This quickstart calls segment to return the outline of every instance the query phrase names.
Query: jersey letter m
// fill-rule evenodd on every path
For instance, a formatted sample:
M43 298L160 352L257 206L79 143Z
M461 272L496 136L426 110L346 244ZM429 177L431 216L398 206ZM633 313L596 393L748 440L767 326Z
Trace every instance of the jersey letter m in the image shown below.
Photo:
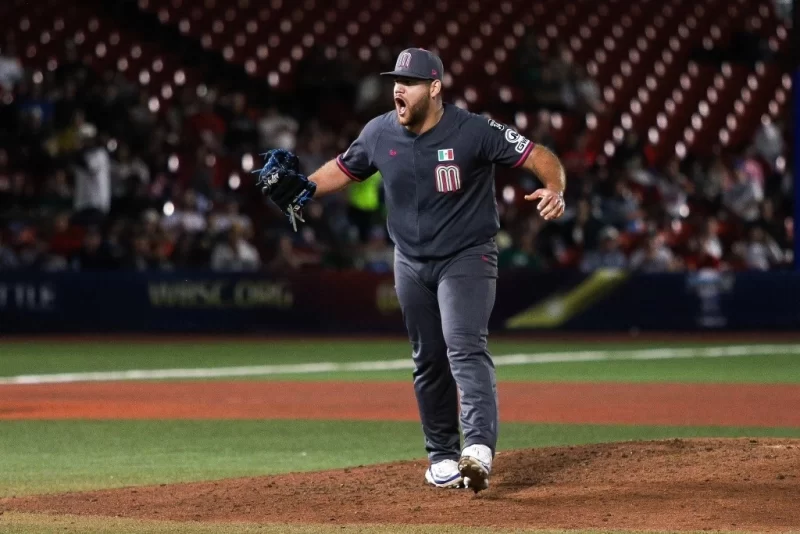
M398 69L408 69L410 66L411 58L411 54L408 52L402 52L398 57L395 68Z
M445 193L455 191L461 188L460 168L456 165L438 165L435 170L436 176L436 185L437 191Z

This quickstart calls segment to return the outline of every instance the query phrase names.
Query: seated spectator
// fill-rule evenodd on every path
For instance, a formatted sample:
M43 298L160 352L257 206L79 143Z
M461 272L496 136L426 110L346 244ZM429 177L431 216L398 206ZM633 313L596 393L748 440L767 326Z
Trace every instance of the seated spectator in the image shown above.
M679 266L677 259L669 248L665 245L663 236L657 233L653 233L648 238L645 244L634 251L630 259L630 269L647 273L654 273L669 272L677 270Z
M680 160L676 157L671 157L662 176L657 179L656 186L663 205L666 212L670 217L678 219L687 217L690 211L688 205L688 196L694 192L694 188L690 181L680 170Z
M267 265L267 270L274 273L280 273L297 270L310 265L318 265L320 259L315 255L304 253L296 248L293 242L292 236L288 234L283 234L278 238L275 256Z
M69 183L66 171L62 169L58 169L46 179L43 190L40 195L40 206L44 214L50 214L63 212L71 209L74 204L74 197L72 188Z
M150 180L150 171L147 165L139 156L132 153L130 147L127 143L123 142L119 144L114 158L110 161L110 175L112 187L112 195L115 201L119 202L123 198L132 196L139 190L141 185L149 184Z
M627 130L621 144L615 151L609 163L609 167L618 169L628 166L632 160L640 160L643 158L644 142L635 130Z
M187 117L186 122L183 129L194 143L200 143L208 147L215 152L221 152L227 129L227 124L219 113L215 110L216 98L216 93L213 91L209 91L205 96L197 100L197 106L193 113Z
M26 244L20 252L20 259L26 269L50 272L64 271L69 269L69 263L66 256L52 251L49 242L43 238L36 236L32 242Z
M183 193L181 207L175 207L173 213L166 215L161 220L161 227L167 232L175 236L182 232L193 233L202 232L206 230L208 225L206 215L199 208L199 197L193 189L188 189Z
M46 232L49 248L53 253L63 255L69 257L81 248L85 233L84 228L78 225L70 224L71 213L67 211L62 211L53 217L50 227Z
M393 271L394 261L394 253L393 249L387 242L386 232L382 226L374 226L369 234L369 238L360 249L355 265L358 268L365 271L383 273L389 273Z
M754 143L753 146L756 153L766 161L772 171L776 171L776 165L778 158L784 154L785 145L781 131L782 129L782 121L775 123L768 119L762 121L753 139Z
M697 237L700 250L705 254L716 260L721 260L723 255L723 249L722 244L719 238L719 222L714 218L708 218L703 223Z
M722 157L716 156L707 169L699 168L694 170L691 178L694 185L695 197L705 209L716 211L719 207L723 191L730 186L733 181L733 176L725 164Z
M296 135L299 129L298 123L294 118L280 113L276 106L269 106L265 114L258 123L259 136L260 147L268 147L268 149L279 148L294 151L297 143Z
M102 235L99 229L95 227L89 227L85 233L82 246L70 259L70 266L72 270L79 271L93 271L108 270L114 267L113 262L113 258L108 254L108 250L103 247L103 240Z
M146 234L140 233L131 238L130 252L127 256L123 265L123 268L135 271L145 271L150 270L153 266L153 257L151 241Z
M603 220L612 225L625 231L638 232L644 230L643 221L644 212L641 207L641 201L633 192L625 179L617 179L614 185L614 192L612 196L604 199L601 204Z
M16 254L13 249L6 245L3 240L3 234L0 230L0 271L16 269L19 265L19 261Z
M760 214L759 206L764 197L764 192L762 187L748 174L744 165L740 164L735 171L734 176L735 181L731 187L723 193L723 203L725 207L738 217L747 222L752 222L756 221Z
M542 225L539 219L534 219L534 223L528 224L518 239L513 242L510 246L501 251L498 257L498 268L524 268L536 270L540 270L545 266L540 253L536 248L537 237L541 229Z
M210 215L209 220L209 230L215 235L226 232L235 225L240 227L244 235L245 239L252 239L254 232L253 224L251 219L248 215L240 213L240 204L235 198L229 198L224 205L224 211Z
M174 243L166 236L160 236L154 239L152 250L153 259L151 264L153 269L160 271L171 271L175 270L175 265L171 259L171 256L174 249Z
M733 252L742 259L745 269L765 271L780 266L783 261L783 254L780 248L773 238L767 235L760 226L754 226L749 231L746 239L733 245Z
M583 175L594 165L597 155L595 151L589 150L588 146L589 136L591 132L589 130L585 130L576 136L572 147L561 155L560 159L564 168L568 175Z
M8 91L12 91L17 83L23 80L24 73L23 68L15 47L13 41L9 41L0 52L0 88Z
M579 200L577 204L576 216L565 224L563 238L567 246L581 248L587 250L595 249L599 243L599 236L604 227L599 210L593 209L590 199L584 197Z
M216 271L231 271L233 272L258 271L261 265L260 255L255 247L244 239L242 227L234 223L227 232L227 235L221 239L213 249L211 255L211 268Z
M600 232L599 246L597 249L586 252L581 263L581 270L585 272L590 272L601 268L624 269L628 267L628 262L624 253L620 250L619 243L619 233L617 229L611 226L607 226Z

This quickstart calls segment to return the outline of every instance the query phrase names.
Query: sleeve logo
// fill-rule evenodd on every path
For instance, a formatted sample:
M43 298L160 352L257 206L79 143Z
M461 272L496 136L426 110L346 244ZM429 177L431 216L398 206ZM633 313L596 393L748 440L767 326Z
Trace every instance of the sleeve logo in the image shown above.
M521 136L519 133L514 130L510 129L508 129L505 133L505 138L508 142L513 144L518 142Z
M497 122L492 119L489 119L488 122L491 127L501 131L505 130L505 126Z
M510 143L515 145L515 151L520 154L524 153L530 142L528 139L517 132L509 128L505 133L505 139Z

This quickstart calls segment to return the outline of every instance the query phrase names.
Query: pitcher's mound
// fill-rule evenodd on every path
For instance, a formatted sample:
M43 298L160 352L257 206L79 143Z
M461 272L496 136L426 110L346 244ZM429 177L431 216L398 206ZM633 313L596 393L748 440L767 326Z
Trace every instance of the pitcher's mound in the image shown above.
M632 442L500 452L496 460L490 488L478 494L465 490L443 490L426 487L423 482L424 461L407 462L313 473L296 474L20 498L0 501L0 509L35 512L48 512L199 521L234 521L282 523L438 523L483 526L521 526L551 528L574 528L688 530L712 529L774 531L800 528L800 440L758 439L678 439L666 441Z

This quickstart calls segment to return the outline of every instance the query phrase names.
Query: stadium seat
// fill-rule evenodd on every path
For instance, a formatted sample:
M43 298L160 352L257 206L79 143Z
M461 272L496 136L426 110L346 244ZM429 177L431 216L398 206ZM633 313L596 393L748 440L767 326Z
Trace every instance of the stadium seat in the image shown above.
M569 144L577 129L591 123L589 145L595 150L618 143L624 130L634 129L647 141L654 161L663 161L683 142L687 151L708 154L717 146L746 141L765 115L777 119L786 107L791 86L777 65L715 67L688 61L694 49L726 46L734 32L748 23L766 40L775 54L789 50L789 30L778 21L768 0L697 0L582 1L572 0L468 2L458 10L452 0L386 2L382 0L338 0L329 4L314 0L240 0L234 1L138 0L138 7L198 43L280 91L291 91L298 64L313 46L326 47L329 58L348 46L365 64L365 68L382 68L374 51L384 44L395 51L411 44L435 49L448 67L448 90L468 109L499 112L515 106L523 113L527 96L515 85L515 53L531 34L542 51L551 52L563 44L566 57L586 68L611 106L619 108L617 118L595 117L589 123L563 115L553 129L559 145ZM162 50L114 21L97 15L91 5L51 0L34 6L22 0L13 0L0 7L0 29L14 32L26 60L42 68L56 67L64 40L73 38L83 59L97 70L116 69L163 101L175 88L178 71L183 84L196 85L203 80L169 50ZM53 10L64 14L54 20L46 15Z

